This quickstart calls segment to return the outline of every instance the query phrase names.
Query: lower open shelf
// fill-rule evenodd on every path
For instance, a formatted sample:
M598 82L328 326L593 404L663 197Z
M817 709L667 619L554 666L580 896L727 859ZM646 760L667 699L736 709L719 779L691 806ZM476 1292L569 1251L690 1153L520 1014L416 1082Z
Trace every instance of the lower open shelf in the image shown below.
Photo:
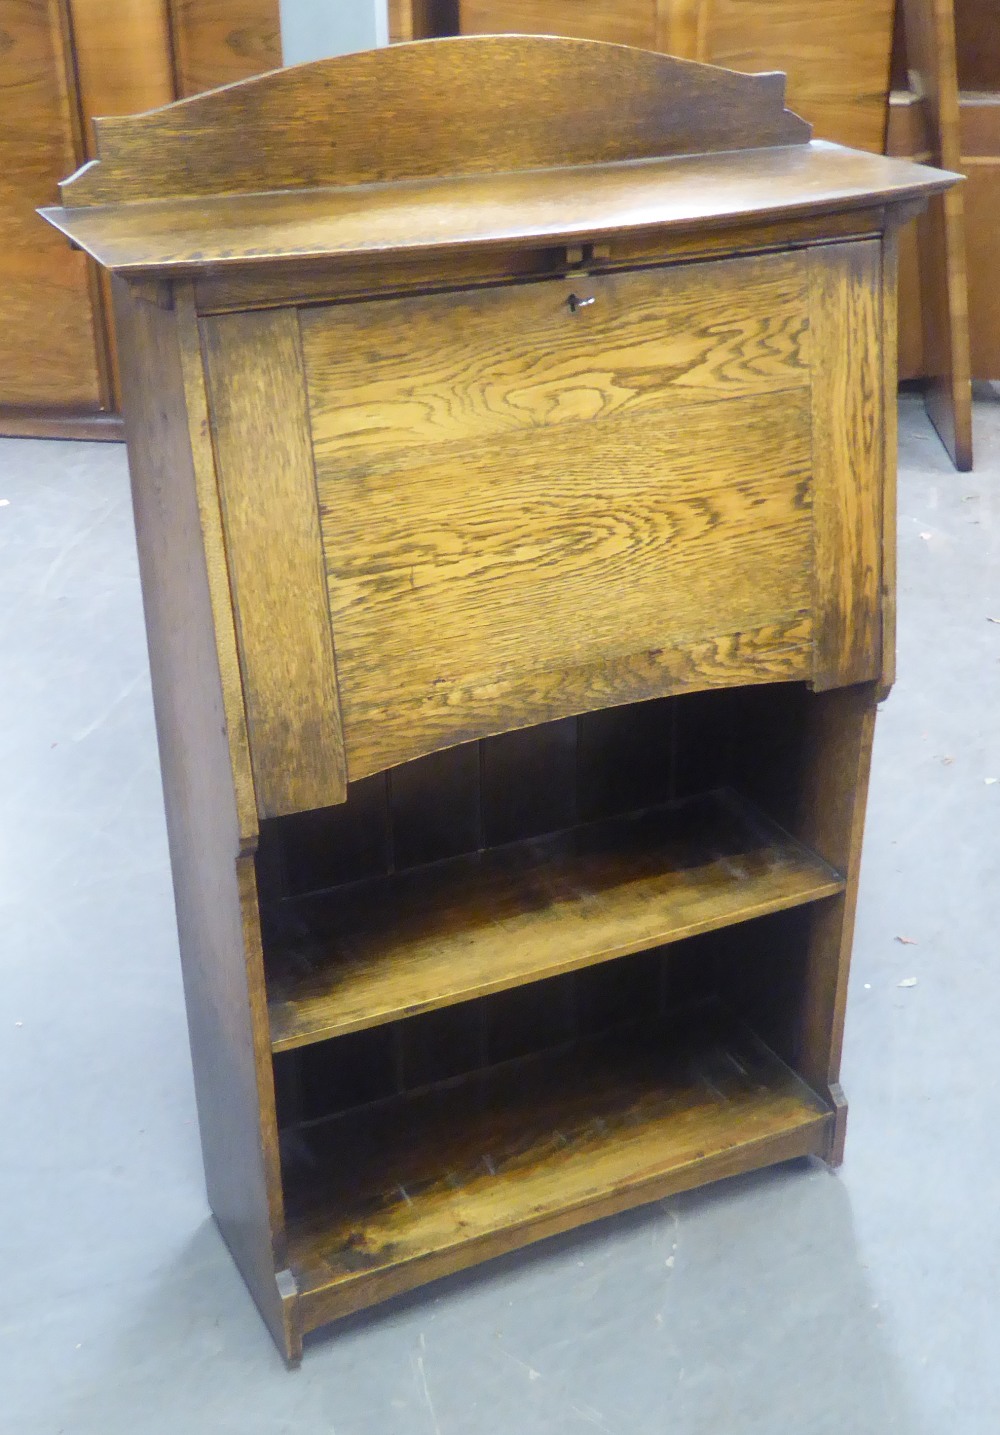
M822 1101L748 1028L717 1008L671 1024L636 1026L420 1092L402 1095L286 1133L286 1184L290 1266L300 1288L302 1325L306 1330L430 1280L580 1223L732 1174L805 1154L824 1154L833 1117Z

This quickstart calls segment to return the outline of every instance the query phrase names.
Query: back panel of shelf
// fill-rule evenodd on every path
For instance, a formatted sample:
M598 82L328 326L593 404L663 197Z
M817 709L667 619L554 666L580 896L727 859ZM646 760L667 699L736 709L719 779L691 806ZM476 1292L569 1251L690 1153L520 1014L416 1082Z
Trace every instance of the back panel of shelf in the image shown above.
M680 1008L718 1001L747 1016L782 1058L796 1064L806 986L804 953L816 907L844 890L841 875L817 857L803 877L782 852L779 870L788 892L741 915L730 894L753 886L743 865L727 883L713 865L705 868L703 905L719 904L719 918L677 932L678 941L637 941L610 960L595 952L564 972L526 962L518 977L519 952L538 939L530 914L510 921L513 974L503 981L480 975L481 991L455 983L472 944L502 924L473 890L470 929L452 933L433 970L448 973L456 990L437 1010L390 970L402 995L351 1026L329 1015L348 1000L357 944L345 946L343 985L336 972L340 956L325 957L325 1016L309 1024L315 971L299 984L300 1003L278 1000L289 988L288 930L306 914L332 906L335 920L357 894L371 894L373 908L392 903L393 880L425 885L433 897L452 869L513 851L546 852L547 834L599 830L595 825L662 804L681 804L721 789L748 799L774 832L794 834L816 756L810 747L808 714L828 700L796 684L680 696L607 710L453 748L352 785L344 806L268 822L263 826L258 868L281 1125L287 1131L341 1112L592 1038L648 1014L671 1018ZM412 942L398 961L415 984ZM621 885L631 893L642 875L627 871ZM589 893L581 897L578 925L587 921ZM549 898L528 884L528 898L542 904ZM308 934L316 946L324 934L319 926ZM364 975L373 991L370 956Z

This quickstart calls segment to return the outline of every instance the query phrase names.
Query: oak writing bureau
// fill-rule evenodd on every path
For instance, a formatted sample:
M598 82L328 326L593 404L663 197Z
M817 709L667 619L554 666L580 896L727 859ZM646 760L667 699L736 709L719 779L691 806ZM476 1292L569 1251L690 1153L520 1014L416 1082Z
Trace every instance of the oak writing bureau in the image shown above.
M837 1073L874 706L893 678L895 228L951 175L811 141L774 75L747 76L623 47L541 37L432 41L282 70L143 115L97 121L99 158L65 183L49 220L112 272L136 520L208 1194L220 1228L281 1350L296 1362L305 1331L422 1282L582 1222L729 1174L808 1153L839 1161L846 1113Z

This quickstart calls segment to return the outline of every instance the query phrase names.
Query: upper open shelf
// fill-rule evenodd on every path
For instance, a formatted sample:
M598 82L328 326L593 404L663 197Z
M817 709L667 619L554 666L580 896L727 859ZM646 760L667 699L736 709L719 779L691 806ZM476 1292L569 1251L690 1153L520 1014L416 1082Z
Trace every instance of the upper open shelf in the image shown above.
M280 934L267 951L272 1049L281 1051L517 986L843 892L843 878L780 828L727 790L640 812L594 823L284 903L279 920Z

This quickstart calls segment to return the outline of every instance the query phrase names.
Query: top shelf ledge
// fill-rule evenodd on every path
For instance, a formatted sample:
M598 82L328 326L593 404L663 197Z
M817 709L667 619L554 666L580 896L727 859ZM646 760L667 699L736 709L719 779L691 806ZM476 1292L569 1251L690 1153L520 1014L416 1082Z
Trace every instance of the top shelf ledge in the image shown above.
M83 207L159 199L374 183L527 170L801 144L809 142L811 127L784 107L785 77L779 73L749 75L629 47L575 39L503 35L426 41L342 56L271 72L139 115L96 119L97 157L60 186L64 206Z

